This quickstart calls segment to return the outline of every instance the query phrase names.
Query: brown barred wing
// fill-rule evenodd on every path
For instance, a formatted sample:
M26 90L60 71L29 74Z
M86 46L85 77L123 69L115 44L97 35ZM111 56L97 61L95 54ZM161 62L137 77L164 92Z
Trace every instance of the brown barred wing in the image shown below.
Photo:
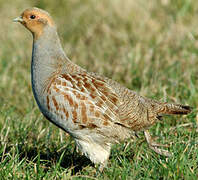
M47 90L47 94L46 98L47 106L49 111L56 115L57 119L65 120L71 127L76 128L91 128L89 129L105 127L110 125L110 123L119 121L117 114L119 104L119 100L117 96L109 86L101 79L97 79L84 73L80 74L63 74L56 77L50 85Z

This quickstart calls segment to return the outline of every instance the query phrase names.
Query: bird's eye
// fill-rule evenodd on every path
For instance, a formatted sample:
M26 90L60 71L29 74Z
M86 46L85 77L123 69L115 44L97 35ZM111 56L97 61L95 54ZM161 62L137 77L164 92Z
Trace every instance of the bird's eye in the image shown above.
M35 19L37 17L35 15L31 15L30 18L31 19Z

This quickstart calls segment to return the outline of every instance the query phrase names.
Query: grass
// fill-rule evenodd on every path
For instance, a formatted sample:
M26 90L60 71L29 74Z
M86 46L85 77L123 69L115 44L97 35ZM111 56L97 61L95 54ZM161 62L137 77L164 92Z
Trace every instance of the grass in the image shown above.
M51 0L30 2L23 0L13 2L9 0L5 1L0 0L0 20L1 24L0 33L0 128L0 179L198 179L198 133L197 126L198 120L196 119L198 100L198 2L190 0L154 0L150 1L110 0L91 0L55 1ZM186 116L165 117L162 122L157 122L150 130L151 134L158 137L158 142L170 144L169 151L175 154L169 158L162 157L149 149L142 132L134 142L128 141L129 145L123 144L113 146L108 166L102 174L98 173L88 159L76 153L74 142L69 136L43 118L39 111L32 94L30 80L30 66L32 39L31 34L20 25L12 23L12 19L20 14L25 8L35 6L46 9L55 19L63 46L69 58L74 62L84 67L90 71L98 72L107 76L138 92L142 95L163 101L175 102L192 105L194 109L190 115Z

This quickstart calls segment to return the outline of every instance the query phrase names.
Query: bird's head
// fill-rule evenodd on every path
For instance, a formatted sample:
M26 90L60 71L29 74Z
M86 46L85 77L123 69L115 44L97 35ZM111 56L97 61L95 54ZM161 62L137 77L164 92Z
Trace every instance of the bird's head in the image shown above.
M34 38L38 39L42 34L44 30L45 27L48 26L54 27L55 25L50 15L45 11L41 9L37 8L33 7L35 8L30 8L23 11L21 15L13 20L15 22L19 22L25 26L33 34Z

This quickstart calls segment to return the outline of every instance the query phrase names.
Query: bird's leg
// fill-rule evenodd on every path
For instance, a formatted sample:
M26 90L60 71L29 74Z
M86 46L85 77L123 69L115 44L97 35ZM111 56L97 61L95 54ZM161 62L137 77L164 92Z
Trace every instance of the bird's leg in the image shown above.
M100 173L102 173L104 169L107 165L107 161L105 161L105 162L98 165L98 169Z
M81 151L77 145L75 147L76 152L80 155L83 155L82 151Z
M172 155L169 151L157 148L160 147L168 147L168 145L164 145L154 142L148 130L145 130L144 133L146 140L150 148L157 153L161 155L166 156L168 157Z
M157 147L169 147L169 145L165 144L166 145L158 143L153 140L148 130L145 130L144 133L146 139L149 145Z

